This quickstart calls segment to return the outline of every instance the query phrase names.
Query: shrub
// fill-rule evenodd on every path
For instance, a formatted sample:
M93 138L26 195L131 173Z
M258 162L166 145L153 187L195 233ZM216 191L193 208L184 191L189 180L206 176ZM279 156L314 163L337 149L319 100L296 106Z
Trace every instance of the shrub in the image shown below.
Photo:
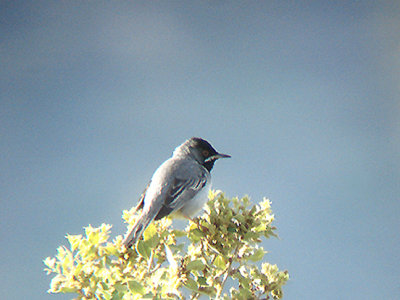
M289 276L287 271L279 271L278 267L262 261L266 252L260 245L262 238L276 237L275 228L271 224L275 217L271 214L270 201L264 198L258 205L251 205L248 197L228 199L222 192L210 192L209 201L202 216L190 221L185 230L172 229L170 218L165 218L150 224L134 249L125 249L122 245L122 235L117 236L113 241L109 241L111 226L104 224L97 228L86 226L84 235L67 235L68 247L60 246L55 257L49 257L44 260L47 273L56 275L51 281L49 293L74 293L78 299L198 299L203 295L217 299L280 299L282 295L282 287L287 281ZM131 227L139 215L132 210L123 212L123 218Z

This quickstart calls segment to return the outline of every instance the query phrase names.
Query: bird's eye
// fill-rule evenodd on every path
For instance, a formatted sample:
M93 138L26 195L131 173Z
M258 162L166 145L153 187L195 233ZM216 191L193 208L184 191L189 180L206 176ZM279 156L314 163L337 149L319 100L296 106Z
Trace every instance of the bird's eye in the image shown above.
M209 155L209 151L207 150L203 150L202 153L204 157L208 157Z

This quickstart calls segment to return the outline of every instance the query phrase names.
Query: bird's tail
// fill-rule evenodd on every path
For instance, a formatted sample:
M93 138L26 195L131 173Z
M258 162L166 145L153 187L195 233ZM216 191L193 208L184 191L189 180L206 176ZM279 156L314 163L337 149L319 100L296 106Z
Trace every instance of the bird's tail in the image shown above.
M136 242L142 235L144 231L152 220L154 219L155 215L145 211L143 211L141 216L139 218L135 223L131 230L128 232L123 242L123 245L127 248L129 248L136 243Z

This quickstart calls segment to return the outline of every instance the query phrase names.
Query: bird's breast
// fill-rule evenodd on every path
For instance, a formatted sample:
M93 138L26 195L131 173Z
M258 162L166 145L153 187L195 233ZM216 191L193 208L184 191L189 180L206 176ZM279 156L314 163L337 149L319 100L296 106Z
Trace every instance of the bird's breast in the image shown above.
M181 215L184 217L192 218L196 216L203 208L204 206L208 201L208 194L211 187L211 178L209 177L206 184L192 199L188 200L186 204L178 211L178 216Z

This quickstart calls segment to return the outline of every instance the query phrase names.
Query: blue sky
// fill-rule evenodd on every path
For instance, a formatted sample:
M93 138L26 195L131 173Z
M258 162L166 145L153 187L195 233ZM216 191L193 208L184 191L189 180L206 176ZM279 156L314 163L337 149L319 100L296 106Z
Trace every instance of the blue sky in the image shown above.
M170 155L175 147L191 136L206 137L220 152L232 154L232 159L217 163L213 172L213 187L225 191L228 196L250 195L255 203L265 196L271 199L280 238L268 240L263 246L269 251L266 260L290 271L291 279L284 289L285 299L399 299L400 207L400 6L398 1L295 2L291 1L148 1L117 2L69 1L3 1L0 5L0 151L0 234L1 238L0 285L3 299L67 299L71 297L45 294L51 278L43 272L42 258L54 255L58 246L65 243L65 233L79 234L87 224L97 226L104 222L113 225L113 236L125 233L121 212L133 206L154 170Z

